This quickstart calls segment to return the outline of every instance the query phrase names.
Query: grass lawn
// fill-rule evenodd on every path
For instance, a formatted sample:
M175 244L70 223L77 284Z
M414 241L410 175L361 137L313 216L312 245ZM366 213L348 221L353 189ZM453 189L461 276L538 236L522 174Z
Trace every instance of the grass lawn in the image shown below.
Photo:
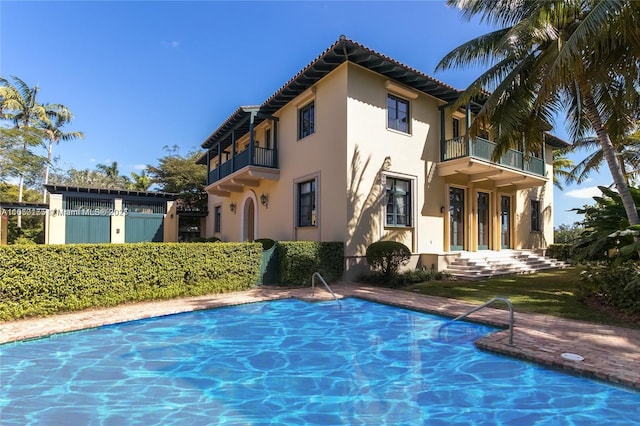
M516 312L538 313L567 318L636 328L640 328L640 324L637 319L627 318L609 310L601 311L580 301L574 294L580 273L585 267L573 266L563 269L551 270L534 274L523 274L500 276L478 281L431 281L409 286L406 290L428 295L444 297L462 300L472 303L481 304L495 297L502 296L510 299ZM501 303L495 303L492 307L506 309L505 305Z

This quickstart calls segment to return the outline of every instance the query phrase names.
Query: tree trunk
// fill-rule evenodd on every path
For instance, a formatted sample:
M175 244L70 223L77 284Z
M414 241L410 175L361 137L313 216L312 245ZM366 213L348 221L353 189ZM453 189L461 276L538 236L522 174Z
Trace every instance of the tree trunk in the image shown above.
M614 148L607 131L604 127L596 105L594 99L590 94L586 94L584 100L585 111L595 131L604 156L608 165L617 190L621 197L624 208L630 225L635 225L640 224L640 218L625 177Z
M44 185L48 184L48 180L50 165L52 153L52 147L53 141L49 139L48 151L47 164L46 164L44 180ZM43 190L43 203L46 203L46 199L47 191L45 187Z

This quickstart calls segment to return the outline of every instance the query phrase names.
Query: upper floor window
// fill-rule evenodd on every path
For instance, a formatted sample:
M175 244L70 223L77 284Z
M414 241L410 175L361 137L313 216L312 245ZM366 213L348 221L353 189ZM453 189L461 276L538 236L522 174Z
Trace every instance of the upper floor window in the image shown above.
M411 181L392 177L386 177L386 183L385 188L387 204L386 205L386 226L411 226Z
M453 138L457 138L460 136L460 132L459 119L453 118L452 121L452 136Z
M530 206L531 212L530 210L531 224L531 231L537 232L542 230L541 229L540 201L531 199L530 202Z
M409 124L410 118L409 101L390 94L387 95L387 107L388 121L387 126L388 128L406 133L410 133L410 128Z
M265 148L270 149L272 148L271 143L272 145L271 130L270 128L265 130Z
M310 102L298 111L298 139L301 139L314 133L315 131L315 115L314 102Z
M298 226L302 227L309 226L315 226L317 217L316 212L316 179L311 179L313 180L297 183L298 201Z

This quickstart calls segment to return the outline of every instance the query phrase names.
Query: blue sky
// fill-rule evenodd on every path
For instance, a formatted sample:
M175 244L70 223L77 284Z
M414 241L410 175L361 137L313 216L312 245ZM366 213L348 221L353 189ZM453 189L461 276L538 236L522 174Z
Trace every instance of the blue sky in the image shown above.
M84 131L85 140L62 143L53 149L63 167L94 168L96 164L117 161L122 174L137 172L164 155L163 147L177 145L183 154L199 148L202 141L240 105L260 104L343 34L350 38L461 89L471 82L479 73L478 69L434 73L435 65L444 54L466 41L492 29L477 22L464 22L456 9L446 7L443 1L409 2L319 2L115 1L4 1L0 2L0 76L20 76L27 84L40 86L39 102L65 103L76 117L68 129ZM612 178L603 170L589 182L579 187L569 187L555 195L554 224L571 223L580 217L565 210L591 203L594 185L609 185ZM566 138L566 132L561 121L555 128L556 135Z

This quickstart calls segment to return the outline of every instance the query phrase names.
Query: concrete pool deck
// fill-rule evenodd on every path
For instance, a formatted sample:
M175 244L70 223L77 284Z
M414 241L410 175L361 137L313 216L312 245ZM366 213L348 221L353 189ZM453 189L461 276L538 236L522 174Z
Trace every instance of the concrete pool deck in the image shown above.
M479 348L535 362L546 366L635 388L640 390L640 330L564 319L540 314L515 313L515 321L513 346L508 344L509 311L487 308L470 315L469 320L506 328L475 341ZM152 317L204 309L293 297L305 300L322 300L331 299L331 295L322 288L317 288L313 296L311 288L296 288L260 287L247 291L216 295L209 295L163 301L138 303L103 309L90 310L42 318L22 320L0 323L0 344L100 326ZM453 317L464 313L477 306L455 300L351 283L332 284L333 292L339 297L358 297L368 300ZM562 358L563 353L577 354L585 359L581 361L573 361Z

